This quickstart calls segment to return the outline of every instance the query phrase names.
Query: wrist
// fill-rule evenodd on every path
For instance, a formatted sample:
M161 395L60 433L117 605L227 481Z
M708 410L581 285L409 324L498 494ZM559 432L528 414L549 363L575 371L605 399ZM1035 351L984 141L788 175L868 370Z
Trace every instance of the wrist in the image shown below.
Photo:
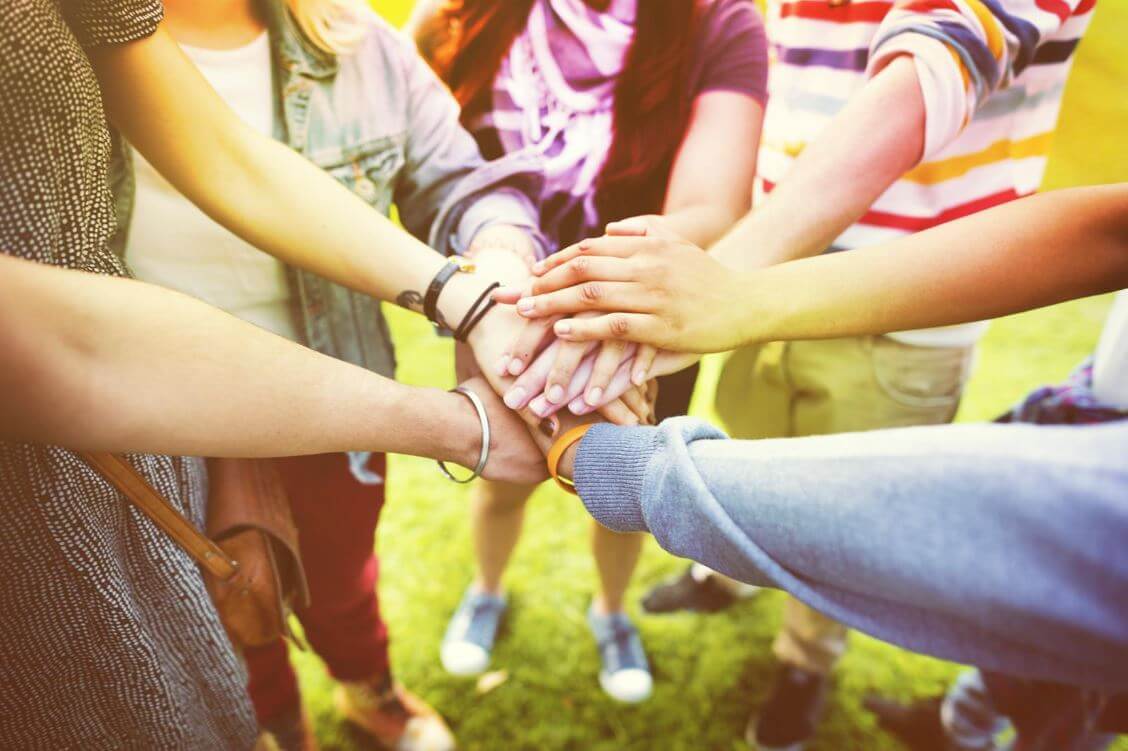
M791 218L795 214L788 214L777 194L775 190L763 206L756 209L709 250L710 254L721 263L737 271L749 272L768 267L810 254L805 249L810 243L810 229L807 222L797 223Z
M789 293L776 272L779 267L767 268L740 273L734 277L736 293L733 297L733 309L740 312L735 320L737 340L733 348L779 340L787 338L783 323L789 313L788 308L798 303L794 291ZM799 292L798 299L812 299L807 292Z
M732 280L730 299L732 303L732 310L737 311L737 315L732 318L734 340L731 344L733 349L749 344L755 344L772 341L767 335L772 325L772 317L775 311L773 291L760 280L764 273L759 271L734 273Z
M557 466L558 475L569 480L574 480L574 465L579 445L582 441L582 439L567 448L562 455Z
M400 397L400 419L391 424L413 426L418 445L403 452L423 457L456 463L463 466L474 467L480 454L482 432L477 413L470 401L462 395L435 388L404 387L405 392Z
M494 280L488 275L474 271L456 273L445 285L438 297L436 307L439 314L453 332L470 311L470 309Z
M498 332L497 327L499 321L506 313L501 305L496 305L486 313L477 326L475 326L466 339L466 344L468 344L473 352L477 353L484 342L497 336Z
M519 258L528 270L536 260L536 245L529 230L514 225L504 224L491 224L478 232L466 253L468 257L477 257L489 252L498 251L511 254Z
M557 434L555 441L549 448L546 455L547 468L550 474L559 485L568 491L578 493L572 481L576 451L579 444L587 434L589 430L597 424L596 422L583 422Z
M481 455L483 432L477 410L466 396L444 390L444 409L436 414L439 418L436 433L442 435L443 449L447 456L434 458L453 462L465 467L472 469L476 466Z

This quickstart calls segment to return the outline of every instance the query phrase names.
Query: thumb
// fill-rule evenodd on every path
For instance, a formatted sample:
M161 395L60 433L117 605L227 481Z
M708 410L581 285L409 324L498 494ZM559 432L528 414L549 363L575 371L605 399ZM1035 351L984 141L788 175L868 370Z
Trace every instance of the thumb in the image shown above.
M650 227L646 217L640 216L627 218L619 221L607 223L605 230L607 235L616 236L646 236Z
M498 303L513 305L520 299L525 296L531 294L531 285L520 286L514 285L498 287L491 293L491 298Z
M653 215L644 215L629 218L609 223L606 227L606 234L612 236L647 236L671 239L678 237L663 225L660 217Z

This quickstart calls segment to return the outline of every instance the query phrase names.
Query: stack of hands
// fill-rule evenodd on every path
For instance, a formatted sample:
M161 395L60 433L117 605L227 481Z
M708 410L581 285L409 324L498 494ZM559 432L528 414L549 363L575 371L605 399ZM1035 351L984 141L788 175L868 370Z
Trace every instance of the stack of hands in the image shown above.
M690 345L694 335L669 324L662 301L676 300L683 292L661 287L661 282L674 277L656 255L687 254L686 267L698 270L686 286L696 284L706 255L699 249L667 233L655 219L641 218L610 225L604 237L585 241L537 262L516 243L491 238L470 249L479 273L507 284L493 294L498 302L455 353L458 380L484 398L493 428L489 461L483 475L489 479L530 483L547 477L543 457L555 438L574 425L600 420L627 426L655 424L656 378L691 366L708 347ZM571 476L571 455L560 463L562 476ZM696 311L670 310L670 315L696 317ZM687 298L700 304L697 294Z

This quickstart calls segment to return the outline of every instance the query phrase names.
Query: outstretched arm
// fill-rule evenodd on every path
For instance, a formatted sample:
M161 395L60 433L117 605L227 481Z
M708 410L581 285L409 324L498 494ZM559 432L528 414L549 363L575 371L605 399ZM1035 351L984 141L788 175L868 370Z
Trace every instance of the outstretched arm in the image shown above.
M0 440L49 443L76 449L216 456L279 456L351 450L389 451L456 461L473 467L477 460L481 433L477 416L466 398L439 390L408 387L292 343L180 293L140 282L50 267L0 254ZM489 406L494 438L488 475L531 482L543 477L543 462L521 422L480 381L475 389Z
M894 59L853 98L825 130L827 135L807 145L789 172L758 209L743 219L711 249L712 254L726 265L738 269L753 269L821 253L847 228L861 217L889 186L920 161L925 139L925 108L913 58L901 56Z
M775 162L795 159L783 178L770 192L766 202L713 248L718 258L733 268L753 269L821 253L865 214L898 179L926 178L908 171L920 162L932 160L960 134L991 95L1011 85L1036 59L1040 46L1052 39L1068 46L1067 37L1080 35L1092 14L1092 4L1081 0L1063 0L1053 3L1031 3L1014 0L956 3L942 1L925 3L896 3L881 20L867 54L869 82L840 110L812 143L765 143ZM1030 143L1014 142L1011 150L1030 148Z
M557 322L556 335L567 339L614 338L643 342L674 350L698 352L724 351L748 343L776 340L839 337L954 324L1000 316L1080 297L1128 287L1128 183L1057 191L1019 200L918 234L847 253L830 254L743 273L702 258L698 249L655 228L646 237L608 237L587 241L559 262L553 256L545 264L559 264L533 284L536 296L518 302L518 310L528 316L547 316L576 311L608 311L606 316Z
M1128 421L1092 426L969 425L914 428L796 439L735 442L702 422L680 417L657 428L594 427L580 443L573 464L580 497L596 520L617 531L649 531L669 552L696 560L739 580L782 588L838 621L911 649L1012 674L1074 684L1128 688L1128 552L1122 543L1127 533Z
M364 293L419 311L425 287L445 262L441 256L405 232L291 149L248 128L225 104L161 27L150 37L126 44L98 47L91 54L109 116L132 144L182 193L220 223L254 245L288 263ZM440 311L448 321L457 322L489 280L457 275L440 298Z

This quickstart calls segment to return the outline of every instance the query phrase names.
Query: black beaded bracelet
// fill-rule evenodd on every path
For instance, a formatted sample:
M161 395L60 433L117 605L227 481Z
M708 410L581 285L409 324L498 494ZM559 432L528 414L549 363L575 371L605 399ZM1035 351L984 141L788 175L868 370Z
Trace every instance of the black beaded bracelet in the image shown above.
M457 341L464 342L475 327L496 304L490 294L502 285L498 282L493 282L485 289L472 305L455 331L453 336Z

